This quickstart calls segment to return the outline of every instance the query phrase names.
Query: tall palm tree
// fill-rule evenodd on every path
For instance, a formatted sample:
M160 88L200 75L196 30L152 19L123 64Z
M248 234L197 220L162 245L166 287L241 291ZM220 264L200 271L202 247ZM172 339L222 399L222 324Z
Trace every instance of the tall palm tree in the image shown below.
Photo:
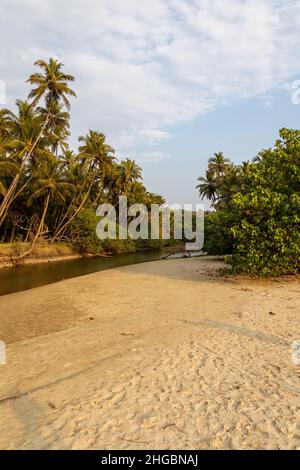
M74 77L70 74L66 74L62 71L63 65L60 61L50 58L49 62L42 60L38 60L33 64L41 68L43 73L35 73L30 76L27 81L31 85L36 86L30 92L28 97L33 99L32 104L35 107L41 99L44 99L47 110L50 109L53 101L60 104L61 100L69 111L70 107L70 103L67 96L71 96L76 97L76 93L67 84L74 81Z
M219 180L214 173L210 170L206 170L206 176L204 177L200 177L196 180L200 182L199 183L195 188L199 190L199 194L202 199L206 198L213 203L216 201L217 197L217 193L219 185Z
M142 172L141 168L137 165L135 161L127 158L126 160L122 161L119 166L119 173L118 182L120 190L122 195L128 196L129 192L131 189L134 182L139 182L142 178Z
M6 151L10 161L14 164L17 171L14 171L10 180L9 186L1 203L0 218L0 225L3 223L15 198L15 194L21 177L24 173L26 168L24 163L28 154L34 160L41 157L47 155L44 139L40 139L36 142L40 134L43 123L41 116L36 113L28 102L17 100L17 114L12 114L11 131L10 139L6 144Z
M48 108L40 107L37 108L37 112L46 120L48 115L48 124L45 132L49 138L52 152L57 155L58 150L59 146L63 152L68 149L68 145L66 141L70 134L70 114L66 111L64 111L61 104L55 101L54 100Z
M241 187L241 174L240 167L231 163L227 167L224 175L221 180L218 190L218 202L226 203L230 201L236 193L240 191Z
M73 81L74 77L68 74L62 72L63 63L51 58L48 63L42 60L35 61L35 65L40 67L43 73L35 73L30 76L27 82L35 87L29 92L29 98L33 100L31 104L32 107L36 106L43 97L47 108L49 110L37 136L32 136L30 148L22 155L19 170L13 180L0 205L0 225L6 216L10 200L14 197L14 193L24 168L42 137L49 120L51 105L53 101L57 103L63 102L68 110L71 106L66 96L76 96L75 92L67 84Z
M224 156L222 152L219 152L214 154L214 156L209 158L208 164L208 168L213 172L214 172L217 177L219 177L223 176L225 172L227 167L230 163L230 160Z
M79 136L79 142L83 144L79 146L79 152L78 156L82 161L87 163L90 169L101 168L107 164L111 164L113 160L114 149L108 145L105 141L105 135L97 131L93 130L89 130L89 133L85 136Z
M80 142L78 158L88 166L89 171L94 173L93 174L95 185L95 193L93 199L93 205L98 205L100 199L105 189L104 184L105 176L110 170L115 159L114 155L114 149L105 142L105 135L95 130L90 130L86 136L79 136L79 142Z

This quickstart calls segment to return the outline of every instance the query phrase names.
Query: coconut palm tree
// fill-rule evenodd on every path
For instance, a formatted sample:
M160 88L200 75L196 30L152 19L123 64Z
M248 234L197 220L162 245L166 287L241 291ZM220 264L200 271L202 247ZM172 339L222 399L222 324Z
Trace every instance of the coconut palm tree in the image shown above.
M88 172L86 166L80 161L75 153L67 150L61 159L61 163L64 169L67 180L74 186L74 191L71 200L67 201L67 205L63 206L58 222L54 228L54 235L52 241L54 242L62 233L67 227L70 219L74 213L78 213L77 211L80 206L82 206L82 201L87 199L84 188L89 180Z
M210 170L206 170L206 176L204 177L200 177L196 180L200 182L199 183L195 188L199 190L199 194L202 200L206 198L213 203L216 201L219 184L219 178Z
M68 112L64 111L61 104L55 101L53 101L48 109L43 107L38 107L37 112L46 120L48 115L48 124L46 130L52 152L57 156L59 146L63 152L68 149L68 145L66 140L70 135L70 115Z
M221 178L218 190L218 203L220 202L225 203L229 202L236 193L240 192L241 186L241 167L237 166L232 163L230 163L227 167L225 172L222 178Z
M223 176L225 172L227 167L230 163L230 160L227 158L225 158L222 152L219 152L214 154L214 156L209 158L208 165L209 170L210 170L218 177L219 177Z
M43 231L45 219L49 205L51 199L61 202L65 202L66 195L70 194L75 190L71 183L66 181L62 171L62 164L53 157L45 159L41 161L33 182L34 191L30 197L30 202L33 200L43 198L43 210L38 229L32 243L31 249L33 247L36 241Z
M80 136L79 141L82 145L79 146L79 152L78 157L82 163L86 164L90 172L93 172L94 178L94 183L91 189L94 187L95 191L93 191L93 205L97 206L105 189L104 184L105 176L110 170L115 159L114 155L114 149L105 142L105 135L95 130L90 130L86 136Z
M100 169L104 169L106 165L110 166L113 160L114 149L108 145L105 141L105 135L99 132L94 130L90 130L86 136L79 136L79 142L80 142L78 158L83 162L87 164L89 169L94 170L95 168Z
M16 104L17 108L17 113L12 115L10 140L6 142L6 153L10 160L18 171L14 171L13 176L10 180L8 188L2 201L0 207L0 226L3 223L14 200L20 178L24 173L26 168L25 165L29 154L32 159L33 164L40 156L45 156L49 153L45 147L45 139L40 137L41 129L43 126L43 121L40 115L36 113L29 103L25 101L17 100Z
M13 124L13 114L10 110L3 108L5 109L0 109L0 156L1 154L5 154L7 150L6 146L9 141L10 141L12 128Z
M52 102L60 103L62 101L68 110L70 109L70 103L67 96L71 96L76 97L76 93L67 84L74 81L74 77L70 74L66 74L62 71L63 65L60 61L50 58L49 62L42 60L37 60L34 64L42 69L42 73L33 73L26 82L35 87L29 93L28 97L33 99L32 104L34 107L39 103L41 99L44 99L45 103L47 109L51 109Z
M134 182L139 182L142 178L142 172L141 168L137 165L135 161L127 158L127 159L121 162L118 168L119 169L118 182L119 187L122 195L128 196L129 192L131 189Z

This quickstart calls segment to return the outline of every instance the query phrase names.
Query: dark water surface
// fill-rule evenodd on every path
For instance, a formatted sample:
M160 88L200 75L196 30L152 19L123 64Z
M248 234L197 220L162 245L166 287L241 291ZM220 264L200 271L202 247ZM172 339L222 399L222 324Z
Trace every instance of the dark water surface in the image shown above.
M4 268L0 269L0 295L3 295L53 283L58 281L112 268L140 263L160 259L162 253L158 252L152 253L140 253L120 255L114 256L110 258L88 258L47 262L47 263L21 265L19 268Z

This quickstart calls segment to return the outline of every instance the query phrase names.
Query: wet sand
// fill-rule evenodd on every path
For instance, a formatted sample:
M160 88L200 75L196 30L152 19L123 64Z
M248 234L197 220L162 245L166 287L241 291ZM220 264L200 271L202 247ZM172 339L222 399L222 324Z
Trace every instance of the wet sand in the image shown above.
M154 262L109 270L10 295L0 297L0 338L7 343L7 364L0 366L0 448L9 449L300 449L300 368L292 363L291 343L300 338L300 282L292 277L274 281L259 281L222 276L218 270L223 267L222 262L208 257Z

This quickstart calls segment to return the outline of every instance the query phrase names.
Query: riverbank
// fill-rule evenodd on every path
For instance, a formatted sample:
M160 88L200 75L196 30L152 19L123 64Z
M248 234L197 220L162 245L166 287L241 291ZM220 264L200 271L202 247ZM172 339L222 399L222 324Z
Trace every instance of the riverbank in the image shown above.
M21 260L21 265L34 265L44 263L81 259L83 256L75 251L69 244L60 242L54 243L41 242L34 247L30 256L29 256ZM19 243L0 243L0 268L11 268L15 267L12 258L24 252L30 248L30 244L21 242ZM112 252L108 253L105 252L92 254L88 253L84 254L84 258L99 257L107 258L122 254L147 253L155 252L153 250L144 248L143 250L129 251L124 251L113 253ZM162 256L166 254L183 252L185 249L185 244L180 242L169 247L165 245L161 247Z
M224 267L221 261L208 257L155 262L109 270L10 295L0 297L0 338L7 343L7 365L1 366L0 402L0 448L73 449L264 449L300 449L300 369L291 362L291 343L300 337L300 283L294 277L265 281L255 281L242 277L224 277L219 270Z
M57 243L51 244L44 242L38 244L32 251L31 255L22 260L22 264L33 264L44 263L63 260L80 258L81 255L77 253L66 243ZM18 243L0 243L0 269L14 266L12 258L19 255L29 249L31 245L28 243L20 242Z

